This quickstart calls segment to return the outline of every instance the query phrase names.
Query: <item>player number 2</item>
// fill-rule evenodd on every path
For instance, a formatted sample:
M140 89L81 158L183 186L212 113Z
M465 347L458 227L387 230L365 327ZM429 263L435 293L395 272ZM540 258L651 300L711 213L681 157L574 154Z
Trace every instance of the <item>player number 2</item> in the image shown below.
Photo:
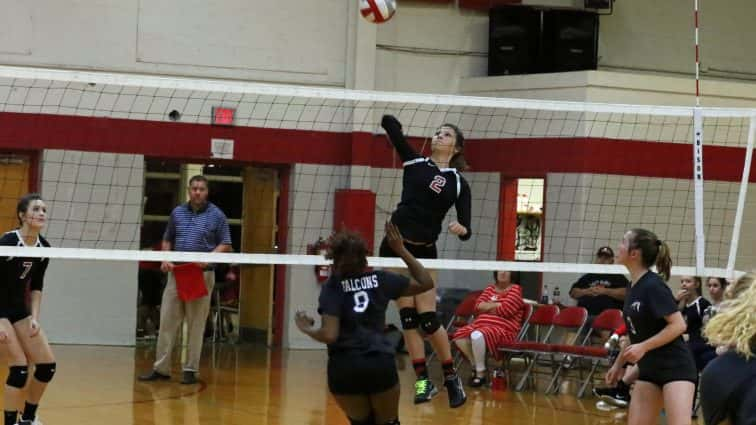
M365 291L360 291L354 294L354 305L355 303L354 310L356 312L361 313L366 311L368 307L369 301L368 293Z
M437 175L430 184L430 189L439 194L442 192L442 188L446 185L446 180L443 176Z

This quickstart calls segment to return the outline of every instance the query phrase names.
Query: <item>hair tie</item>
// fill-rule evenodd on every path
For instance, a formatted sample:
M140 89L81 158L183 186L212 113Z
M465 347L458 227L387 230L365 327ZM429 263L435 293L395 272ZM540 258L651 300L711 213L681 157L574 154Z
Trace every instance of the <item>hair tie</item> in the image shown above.
M656 243L655 241L656 246L660 247L662 245L662 241L657 239Z

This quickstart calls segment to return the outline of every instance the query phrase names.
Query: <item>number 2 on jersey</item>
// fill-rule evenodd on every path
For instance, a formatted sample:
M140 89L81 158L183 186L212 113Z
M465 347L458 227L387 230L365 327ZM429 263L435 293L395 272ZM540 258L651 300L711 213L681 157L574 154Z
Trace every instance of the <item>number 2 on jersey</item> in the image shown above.
M369 297L367 291L359 291L354 294L354 302L355 306L353 308L355 312L362 313L366 311L368 307L369 301Z
M436 175L430 184L429 188L438 194L442 193L442 188L444 187L446 183L446 179L442 176L438 175Z

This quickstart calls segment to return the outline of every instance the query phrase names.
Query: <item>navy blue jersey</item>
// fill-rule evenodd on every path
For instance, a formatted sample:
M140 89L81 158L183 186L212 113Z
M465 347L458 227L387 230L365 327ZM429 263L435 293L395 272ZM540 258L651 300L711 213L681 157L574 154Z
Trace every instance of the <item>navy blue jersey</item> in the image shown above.
M731 351L712 360L704 370L701 377L700 398L706 424L719 424L728 419L732 425L745 424L756 424L756 357L747 359L739 353ZM752 349L756 353L756 346Z
M26 311L26 289L42 291L44 276L49 262L48 258L2 257L0 261L0 275L2 279L0 286L0 310L7 311ZM5 233L0 239L0 246L26 246L17 230ZM34 247L50 247L50 244L40 235Z
M372 271L346 278L332 277L323 285L319 299L318 314L335 316L340 319L339 335L336 341L328 346L329 354L347 352L360 354L373 353L385 353L394 354L394 348L384 335L386 309L390 300L398 298L409 285L409 278L385 271Z
M678 305L668 286L658 274L649 271L630 287L626 296L623 311L629 337L632 344L640 343L654 336L667 326L665 317L678 311ZM669 343L646 353L639 363L640 369L660 367L658 368L674 367L681 364L692 363L692 356L681 335Z
M703 321L705 313L712 303L700 296L691 303L684 306L681 310L682 315L685 320L687 325L687 332L690 342L704 342L704 339L701 333L703 325Z
M409 145L404 137L399 123L393 120L385 123L385 130L403 162L404 171L403 175L401 200L391 219L406 239L410 241L432 243L436 241L441 231L441 225L449 209L454 205L457 212L457 221L467 229L467 233L460 237L461 241L469 239L472 233L471 224L471 194L469 184L455 168L439 168L430 158L422 157Z
M583 276L576 282L572 285L571 289L586 289L598 286L602 286L609 289L626 288L630 282L622 275L610 274L598 274L590 273ZM597 296L585 296L578 298L578 306L586 308L590 316L596 316L605 310L610 309L623 309L624 302L608 295L599 295Z

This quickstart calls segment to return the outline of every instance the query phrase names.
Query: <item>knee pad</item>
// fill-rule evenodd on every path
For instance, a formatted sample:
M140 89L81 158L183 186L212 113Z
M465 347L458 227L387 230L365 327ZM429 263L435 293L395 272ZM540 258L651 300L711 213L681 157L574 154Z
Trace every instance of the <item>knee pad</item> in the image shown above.
M24 388L26 384L28 376L28 366L9 366L9 373L6 382L8 386L20 389Z
M35 369L34 378L40 382L47 383L51 381L55 373L56 367L56 363L41 363L35 365Z
M424 332L428 335L433 334L441 325L439 320L435 311L430 311L419 314L420 320L420 326Z
M414 308L401 308L399 312L401 321L401 325L404 330L417 329L420 323L420 318L416 309Z
M477 330L475 330L470 334L470 338L471 340L475 340L484 338L484 337L483 333Z

